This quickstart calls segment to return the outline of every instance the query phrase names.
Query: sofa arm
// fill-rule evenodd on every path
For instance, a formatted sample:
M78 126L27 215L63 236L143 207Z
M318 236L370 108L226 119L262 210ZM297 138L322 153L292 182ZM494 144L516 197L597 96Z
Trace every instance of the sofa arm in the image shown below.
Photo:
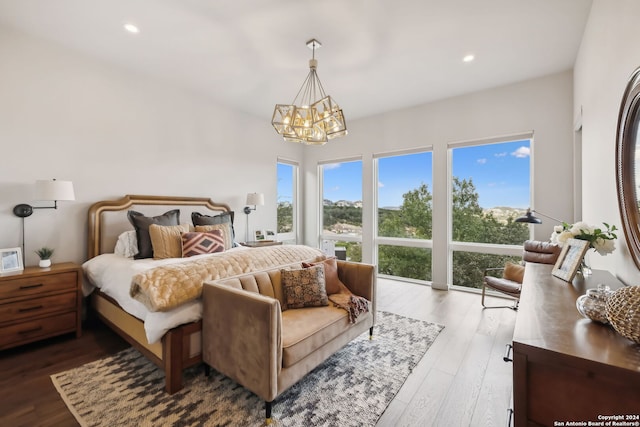
M376 267L370 264L337 260L338 270L338 275L340 279L349 289L353 294L364 297L371 302L371 310L375 318L376 308L376 284L377 280Z
M266 401L272 401L277 395L278 376L282 363L281 308L278 300L255 293L211 282L205 282L203 289L203 361L221 373L233 379Z

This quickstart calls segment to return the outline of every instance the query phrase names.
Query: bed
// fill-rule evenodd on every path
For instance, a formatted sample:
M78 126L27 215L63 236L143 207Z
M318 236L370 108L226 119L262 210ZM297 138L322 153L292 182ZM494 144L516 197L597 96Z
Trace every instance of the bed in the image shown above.
M120 199L97 202L90 207L88 214L88 260L83 264L86 280L84 292L89 295L90 305L101 320L154 363L165 371L165 389L170 395L182 389L182 371L201 362L202 305L200 299L193 299L176 306L156 311L145 301L129 297L128 293L133 294L132 277L149 276L163 269L180 269L189 273L195 271L198 263L211 262L212 258L227 259L259 257L260 251L283 250L283 246L254 249L242 247L229 248L221 253L194 256L189 259L134 259L112 253L121 242L122 235L133 228L127 217L127 212L139 210L150 216L159 215L168 210L180 208L180 223L187 223L193 212L213 216L232 212L228 205L216 203L207 198L127 195ZM290 251L300 250L295 256L320 259L322 255L319 250L305 247L289 248ZM256 263L244 264L242 273L268 265ZM239 272L230 269L221 273L227 277Z

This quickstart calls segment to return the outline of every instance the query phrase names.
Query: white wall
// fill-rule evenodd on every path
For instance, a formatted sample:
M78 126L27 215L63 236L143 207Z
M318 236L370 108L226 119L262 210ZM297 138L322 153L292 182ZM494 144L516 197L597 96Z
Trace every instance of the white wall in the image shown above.
M38 264L34 249L47 245L55 248L54 262L70 261L83 262L86 257L86 216L89 205L100 200L118 198L126 194L144 194L210 197L215 201L229 204L236 212L236 230L239 240L244 240L245 216L241 211L247 192L265 192L266 205L251 214L250 228L276 228L276 159L278 155L295 159L301 157L301 148L293 144L284 144L269 123L269 111L261 118L229 110L202 96L167 85L162 82L96 61L44 41L34 39L5 28L0 28L0 216L0 248L20 246L20 220L11 213L17 203L44 205L33 200L35 180L55 178L74 181L76 202L61 202L58 210L38 210L26 220L27 265Z
M583 112L583 130L582 134L583 154L583 219L590 223L607 222L622 226L618 207L615 178L615 154L617 121L622 96L630 74L640 65L640 24L640 3L636 0L594 0L575 66L574 110L577 115L581 108ZM622 231L620 232L616 252L607 256L592 254L590 258L594 267L611 270L628 284L639 284L640 274L629 254Z
M507 86L465 95L374 117L348 122L349 136L335 140L322 147L309 147L305 153L305 204L306 243L316 245L318 211L316 166L318 161L362 155L364 179L363 187L363 261L371 261L372 248L370 243L374 209L371 203L376 186L371 166L374 153L417 147L433 146L434 224L433 277L434 285L446 284L447 236L446 232L447 204L447 143L534 131L534 195L531 206L551 216L569 221L573 218L573 168L571 160L573 153L573 122L572 113L573 83L571 70L561 73ZM534 239L547 240L554 224L546 220L542 225L534 227Z

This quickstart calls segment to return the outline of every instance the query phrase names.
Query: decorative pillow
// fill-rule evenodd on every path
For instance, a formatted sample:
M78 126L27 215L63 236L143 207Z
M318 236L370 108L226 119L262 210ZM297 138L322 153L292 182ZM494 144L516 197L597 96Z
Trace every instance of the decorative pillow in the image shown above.
M224 249L227 250L233 247L233 234L231 226L229 223L221 223L223 224L205 225L201 225L195 226L195 232L208 232L218 230L222 233L222 235L224 242Z
M138 253L137 240L136 234L135 230L130 230L120 234L117 241L113 252L117 255L129 258L133 257Z
M173 226L164 226L156 224L151 224L149 227L149 233L153 250L153 256L155 259L174 258L178 258L182 257L182 248L181 233L189 232L189 224L184 224Z
M151 224L166 225L179 225L180 209L175 209L158 216L152 217L145 216L141 213L131 210L127 214L129 220L134 227L136 232L139 253L135 255L134 259L153 258L153 249L148 229Z
M504 265L505 267L503 273L503 278L520 283L522 283L524 274L525 267L521 265L509 262Z
M303 268L308 268L317 265L321 265L324 267L324 271L326 288L326 293L329 295L339 293L347 287L340 280L338 276L337 261L335 257L332 257L322 261L311 263L303 262L302 265Z
M224 251L224 239L221 230L214 230L209 232L186 232L181 235L182 253L182 257L188 257L196 255L215 253Z
M228 249L233 246L233 242L235 238L235 231L233 226L234 220L234 211L230 211L228 212L224 212L220 214L212 216L201 214L197 212L193 212L191 216L194 227L197 226L201 226L221 224L228 224L231 232L229 239L231 243L231 246L225 248Z
M319 306L328 306L328 300L327 294L325 286L324 268L321 264L307 268L298 270L281 269L281 279L285 297L286 305L288 309Z

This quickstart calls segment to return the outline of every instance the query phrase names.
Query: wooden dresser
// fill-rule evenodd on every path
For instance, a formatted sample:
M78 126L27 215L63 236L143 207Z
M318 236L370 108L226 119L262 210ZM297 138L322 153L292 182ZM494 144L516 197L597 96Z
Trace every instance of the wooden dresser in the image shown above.
M575 300L589 288L596 288L598 283L604 283L615 289L623 285L609 272L596 270L586 280L579 276L570 284L551 275L552 265L528 263L526 268L513 339L513 390L515 426L557 426L572 425L566 422L584 422L586 426L590 422L606 422L605 416L622 416L617 421L640 422L640 346L618 334L611 326L603 325L582 317L576 309Z
M20 272L0 275L0 350L9 348L61 334L74 332L78 338L81 334L81 304L82 300L81 287L82 270L79 265L72 263L59 263L47 268L29 267Z

